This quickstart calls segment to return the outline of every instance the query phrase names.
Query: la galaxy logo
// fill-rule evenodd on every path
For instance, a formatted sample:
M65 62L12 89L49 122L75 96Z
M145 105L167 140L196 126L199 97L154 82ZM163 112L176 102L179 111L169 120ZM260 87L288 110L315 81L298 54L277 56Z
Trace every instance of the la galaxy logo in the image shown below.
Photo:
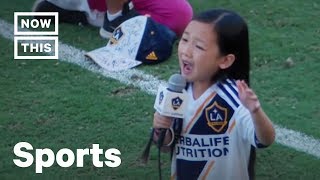
M159 97L159 106L162 102L164 97L163 91L161 91Z
M180 109L180 107L183 102L183 100L179 97L174 98L172 99L172 103L171 103L174 110L177 110L179 107Z
M205 109L205 113L207 121L208 126L209 126L216 132L220 132L227 124L228 110L225 108L221 106L215 101L213 104Z
M110 39L110 44L112 45L118 43L118 41L122 38L124 34L121 28L121 26L117 28L116 28L113 33L111 38Z

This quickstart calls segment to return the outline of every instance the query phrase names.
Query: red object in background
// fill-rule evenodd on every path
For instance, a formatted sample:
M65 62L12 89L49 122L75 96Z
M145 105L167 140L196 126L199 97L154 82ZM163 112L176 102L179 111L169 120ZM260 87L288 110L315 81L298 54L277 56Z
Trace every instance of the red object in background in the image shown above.
M107 10L106 1L107 0L87 0L89 5L90 9L95 9L99 11L104 12Z

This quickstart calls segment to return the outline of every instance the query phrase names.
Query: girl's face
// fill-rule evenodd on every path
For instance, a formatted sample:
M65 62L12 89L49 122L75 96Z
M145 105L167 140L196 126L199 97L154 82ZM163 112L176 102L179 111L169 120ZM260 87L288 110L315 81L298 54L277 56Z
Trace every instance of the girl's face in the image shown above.
M212 25L192 20L188 25L185 30L179 43L178 50L178 54L180 67L182 75L186 78L188 82L210 82L214 74L216 74L218 71L222 62L225 57L220 55L219 49L217 43L217 36L213 29Z

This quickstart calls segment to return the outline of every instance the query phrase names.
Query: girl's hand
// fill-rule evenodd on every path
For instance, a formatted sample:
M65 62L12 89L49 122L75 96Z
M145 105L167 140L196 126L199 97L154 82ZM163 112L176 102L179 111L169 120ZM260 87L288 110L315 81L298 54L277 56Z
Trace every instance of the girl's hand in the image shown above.
M247 84L246 84L244 80L237 80L237 82L236 82L239 92L239 96L241 103L251 112L249 113L254 113L258 111L259 110L261 106L257 96L253 91L253 90L249 88Z
M171 127L172 122L171 118L160 115L158 112L156 112L154 113L153 128L157 129L161 128L168 129Z

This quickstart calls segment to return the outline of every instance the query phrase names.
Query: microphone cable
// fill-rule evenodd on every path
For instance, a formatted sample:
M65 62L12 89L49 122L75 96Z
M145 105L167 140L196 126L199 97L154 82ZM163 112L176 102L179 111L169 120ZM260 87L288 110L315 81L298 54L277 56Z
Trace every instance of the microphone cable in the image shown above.
M158 142L158 168L159 176L159 180L162 180L162 175L161 160L161 148L163 145L163 144L167 130L168 129L160 129L160 132Z
M183 119L179 118L174 118L173 121L173 131L174 133L172 138L174 138L172 144L170 145L171 153L170 159L172 160L173 152L174 154L175 145L177 141L181 136L182 127L183 123ZM161 148L163 145L163 143L165 138L166 132L169 130L167 129L160 129L160 133L158 141L158 165L159 179L162 180L162 176L161 159Z

